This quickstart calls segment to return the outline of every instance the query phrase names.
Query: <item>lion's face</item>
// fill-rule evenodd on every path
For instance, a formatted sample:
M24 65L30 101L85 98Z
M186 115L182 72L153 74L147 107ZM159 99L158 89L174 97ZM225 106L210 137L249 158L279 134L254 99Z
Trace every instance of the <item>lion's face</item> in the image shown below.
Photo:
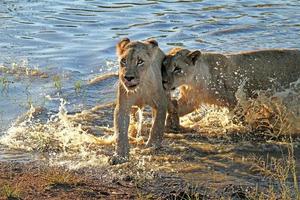
M132 42L127 38L120 41L117 45L117 54L119 62L119 77L121 82L125 87L125 88L129 90L133 90L139 86L148 69L151 67L151 56L154 48L158 46L157 42L154 40L150 40L143 42L136 41Z
M162 76L163 74L163 84L164 88L168 90L172 90L182 85L187 84L191 80L194 75L193 73L196 61L201 54L201 52L199 51L190 52L190 51L185 49L173 48L168 54L165 59L163 63Z

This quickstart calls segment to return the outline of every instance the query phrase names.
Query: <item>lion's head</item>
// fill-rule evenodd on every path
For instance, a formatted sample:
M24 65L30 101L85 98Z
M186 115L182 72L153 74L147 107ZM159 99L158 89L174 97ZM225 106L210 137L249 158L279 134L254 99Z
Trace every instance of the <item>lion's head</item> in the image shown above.
M137 41L131 41L127 38L124 38L118 43L116 47L119 64L119 78L121 82L127 90L133 90L139 86L144 79L151 66L152 59L154 52L158 47L158 43L154 40L148 40L143 42Z
M171 90L175 89L175 88L185 84L188 84L194 75L193 73L196 62L199 57L200 57L201 53L200 51L194 51L192 52L186 49L176 48L174 48L168 53L163 62L163 68L162 72L163 76L163 84L165 89Z

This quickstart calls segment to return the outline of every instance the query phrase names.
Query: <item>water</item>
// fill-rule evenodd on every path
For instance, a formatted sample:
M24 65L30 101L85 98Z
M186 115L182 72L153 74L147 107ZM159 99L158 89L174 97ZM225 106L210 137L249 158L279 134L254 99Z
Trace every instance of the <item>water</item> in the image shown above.
M16 119L23 113L29 110L31 105L46 107L48 117L58 111L60 102L52 98L63 98L68 102L66 106L68 111L72 113L91 108L96 105L114 101L116 80L112 78L99 84L93 85L86 84L89 79L108 72L117 72L115 49L116 42L123 37L128 37L134 40L142 40L150 38L154 38L159 42L159 46L166 52L173 47L182 46L192 49L199 49L207 51L213 51L228 52L266 48L300 48L300 2L296 0L266 0L262 1L244 0L213 1L205 0L166 1L144 0L137 3L119 0L107 1L85 0L1 0L0 5L0 64L10 69L15 68L11 73L5 73L0 70L0 135L4 134ZM28 72L27 68L39 70L46 73L48 77L35 76ZM111 127L111 120L106 124Z

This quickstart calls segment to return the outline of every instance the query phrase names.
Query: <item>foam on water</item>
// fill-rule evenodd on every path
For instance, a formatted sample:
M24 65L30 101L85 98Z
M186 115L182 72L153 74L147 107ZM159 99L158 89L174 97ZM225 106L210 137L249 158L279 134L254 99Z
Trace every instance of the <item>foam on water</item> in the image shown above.
M47 73L43 72L39 69L37 68L33 69L28 66L28 61L26 60L21 60L20 63L12 63L11 66L7 67L9 66L0 65L0 74L9 74L14 76L15 77L25 76L29 77L33 77L48 78L49 76Z
M62 99L60 99L59 113L50 116L46 123L43 123L38 120L34 120L36 114L38 109L32 106L31 108L25 116L24 121L13 124L7 131L7 133L0 138L0 143L11 149L23 150L29 152L34 152L47 153L50 157L51 163L72 163L71 167L77 167L75 163L80 163L80 161L84 160L86 165L91 165L97 163L97 165L105 163L107 156L101 154L99 150L103 145L110 144L114 141L113 136L101 137L97 137L88 133L82 129L81 124L77 124L69 120L66 108L65 107L66 102Z

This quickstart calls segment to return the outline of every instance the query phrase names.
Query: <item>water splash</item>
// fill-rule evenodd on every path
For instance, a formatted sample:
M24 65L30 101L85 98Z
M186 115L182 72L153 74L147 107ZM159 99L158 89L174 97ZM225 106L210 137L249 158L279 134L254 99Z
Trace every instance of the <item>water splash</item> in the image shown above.
M240 133L247 133L260 132L273 138L276 138L280 136L285 136L296 135L300 133L300 109L299 105L300 99L300 79L295 82L291 83L289 88L287 88L279 92L267 91L256 91L257 95L257 98L250 99L246 97L244 90L246 80L241 83L235 95L238 102L237 106L230 112L227 107L221 107L213 105L203 105L191 113L181 118L181 121L184 126L190 127L200 132L204 132L210 134L223 135L237 132Z
M60 105L57 113L53 114L45 109L32 106L28 112L14 123L0 139L0 144L4 145L10 149L23 150L27 152L36 152L45 154L52 165L62 165L72 168L76 168L96 166L107 166L107 161L114 151L113 145L114 141L112 125L112 121L114 104L96 106L89 110L84 110L80 113L68 114L66 107L67 102L64 99L48 97L52 101L59 101ZM217 136L223 136L232 133L250 133L257 131L261 131L265 134L271 134L275 137L282 135L293 133L299 133L299 126L299 114L297 104L299 101L299 82L291 85L290 89L271 95L259 91L257 99L246 99L243 90L243 85L242 83L236 95L239 102L237 108L232 111L225 107L219 107L212 105L203 105L198 109L182 118L181 122L183 126L192 128L200 134L209 134ZM147 171L152 170L171 170L179 169L183 161L188 165L184 158L188 160L192 157L199 156L199 151L220 151L218 145L210 145L206 148L214 150L205 150L205 146L200 136L199 141L190 141L185 138L189 135L185 133L178 133L175 137L169 134L165 134L164 147L159 154L154 153L150 150L139 145L144 143L138 139L132 141L131 156L130 161L124 169ZM149 116L145 113L146 118L144 122L143 136L147 137L151 123ZM191 146L196 149L194 153L186 150ZM43 116L47 120L42 120ZM138 162L140 166L135 166ZM232 148L227 145L226 148Z
M0 74L12 75L16 77L22 77L20 76L31 77L48 78L49 76L50 75L45 72L44 72L37 68L31 68L28 63L28 60L24 59L17 63L13 62L10 66L1 65L0 63Z
M110 135L107 135L100 138L86 132L81 126L81 125L70 120L65 107L66 103L63 99L51 99L60 101L59 112L50 116L46 123L43 123L38 120L34 120L35 117L41 110L32 106L22 119L24 121L17 120L0 139L0 144L1 144L11 149L23 150L29 152L35 152L46 153L52 163L72 163L72 167L82 166L82 161L88 161L85 165L91 165L97 163L98 166L100 163L105 164L108 157L103 150L103 145L111 144L115 139Z

